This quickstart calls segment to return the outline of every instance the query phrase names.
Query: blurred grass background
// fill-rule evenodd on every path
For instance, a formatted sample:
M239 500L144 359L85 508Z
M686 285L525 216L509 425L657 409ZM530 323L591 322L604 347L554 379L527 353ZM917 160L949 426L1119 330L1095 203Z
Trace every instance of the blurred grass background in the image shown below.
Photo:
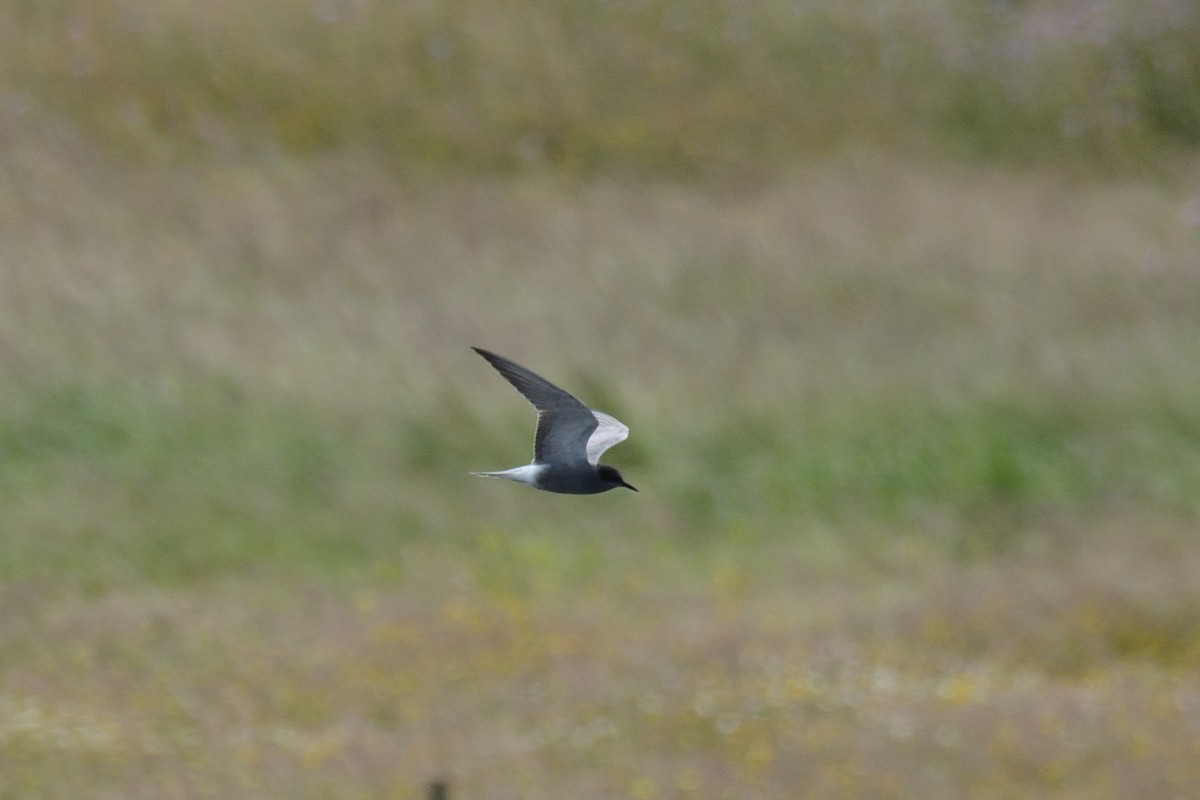
M1200 505L1200 12L1191 2L738 2L390 3L359 1L0 3L0 797L420 797L424 780L448 777L455 797L1185 797L1195 790L1200 739ZM465 476L527 459L533 413L467 345L504 352L628 423L633 436L607 456L642 493L563 498Z
M620 170L686 177L696 174L767 173L798 155L840 150L848 138L930 154L1054 164L1138 166L1156 162L1163 150L1188 152L1200 141L1200 39L1194 3L1160 0L1151 5L1126 2L878 2L632 2L380 3L363 0L258 3L252 12L232 1L150 4L130 2L4 4L9 104L53 115L113 151L160 161L211 153L222 157L280 147L299 155L359 147L394 170L422 161L469 172L544 163L571 175Z

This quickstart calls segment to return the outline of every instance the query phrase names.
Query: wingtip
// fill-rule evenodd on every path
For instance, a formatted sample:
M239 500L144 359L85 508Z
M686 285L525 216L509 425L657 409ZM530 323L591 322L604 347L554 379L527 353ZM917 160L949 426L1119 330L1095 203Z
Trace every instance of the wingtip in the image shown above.
M476 353L490 362L494 362L494 359L499 357L491 351L487 350L487 349L472 345L471 348Z

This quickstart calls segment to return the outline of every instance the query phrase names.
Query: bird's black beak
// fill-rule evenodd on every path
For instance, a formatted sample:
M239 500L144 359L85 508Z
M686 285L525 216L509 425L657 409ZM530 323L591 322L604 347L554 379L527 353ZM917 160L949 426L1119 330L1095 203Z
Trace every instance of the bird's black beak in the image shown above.
M635 487L629 484L622 479L620 485L621 485L636 492L639 492Z

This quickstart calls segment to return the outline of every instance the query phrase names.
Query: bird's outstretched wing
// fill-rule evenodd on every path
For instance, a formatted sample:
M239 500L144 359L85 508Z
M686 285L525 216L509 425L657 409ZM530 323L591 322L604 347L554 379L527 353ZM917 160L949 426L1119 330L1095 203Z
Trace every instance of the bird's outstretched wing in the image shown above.
M540 463L573 463L587 461L594 463L601 452L627 437L627 429L613 418L594 412L573 396L525 368L503 357L478 347L472 347L476 352L485 359L537 409L538 417L534 448L534 461ZM611 423L615 423L621 430L619 435ZM607 433L600 433L607 425Z

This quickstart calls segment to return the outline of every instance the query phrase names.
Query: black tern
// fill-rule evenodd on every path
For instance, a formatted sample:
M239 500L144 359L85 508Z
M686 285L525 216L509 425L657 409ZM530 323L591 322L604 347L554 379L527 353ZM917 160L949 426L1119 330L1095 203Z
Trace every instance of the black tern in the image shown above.
M625 481L615 468L597 463L602 452L628 438L628 428L610 415L588 408L577 398L516 363L481 348L473 347L476 352L485 359L535 407L538 412L533 463L501 471L472 472L471 475L508 479L547 491L570 494L596 494L620 487L638 491Z

